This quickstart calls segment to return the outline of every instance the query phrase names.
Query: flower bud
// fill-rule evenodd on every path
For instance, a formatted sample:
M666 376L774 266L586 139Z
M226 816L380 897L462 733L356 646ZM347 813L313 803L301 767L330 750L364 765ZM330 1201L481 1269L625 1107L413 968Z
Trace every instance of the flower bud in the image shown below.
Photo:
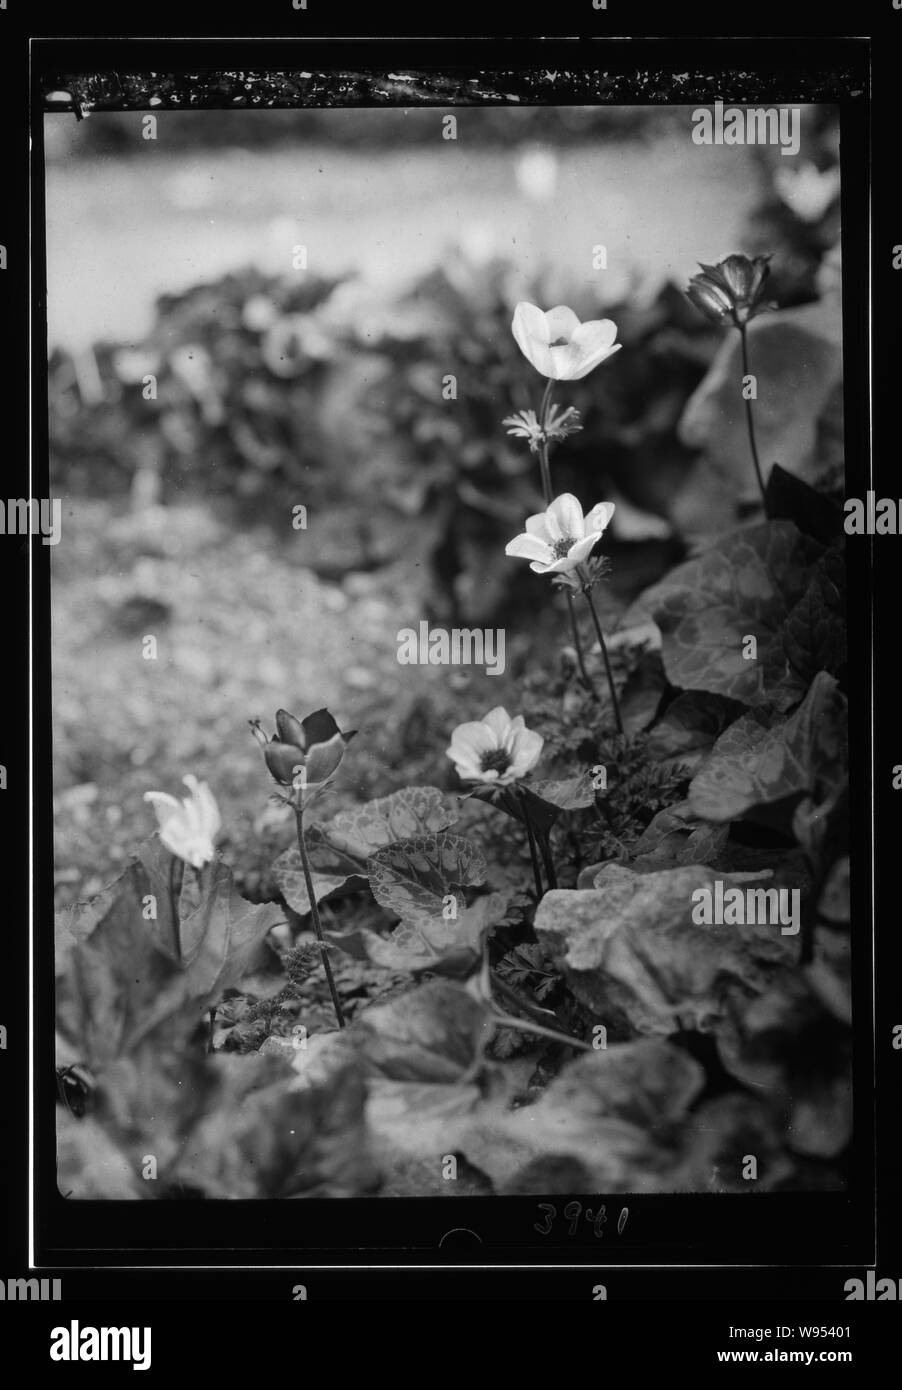
M686 292L688 297L705 316L714 321L720 321L728 314L737 327L773 306L761 302L764 286L769 274L769 256L750 257L734 253L713 266L700 263L701 273L691 277Z

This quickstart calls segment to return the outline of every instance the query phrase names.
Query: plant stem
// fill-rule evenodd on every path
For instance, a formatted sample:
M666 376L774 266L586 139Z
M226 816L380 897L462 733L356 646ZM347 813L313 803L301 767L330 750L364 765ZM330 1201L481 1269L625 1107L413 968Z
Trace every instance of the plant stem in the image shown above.
M766 492L760 465L754 428L752 406L751 399L746 395L745 400L747 427L750 447L756 475L763 501L766 500ZM740 323L738 327L740 332L743 368L743 378L750 376L747 340L747 327L746 323Z
M180 930L180 897L184 879L184 861L173 855L170 864L170 887L172 914L173 938L173 946L176 958L181 961L182 957Z
M328 954L313 884L303 829L303 810L299 800L295 808L299 849L315 933L318 941L322 960L339 1028L345 1028L345 1021L336 987Z
M551 852L550 843L546 836L537 836L547 881L550 889L557 889L558 885L555 868Z
M541 900L544 892L539 868L536 843L536 838L529 813L526 798L521 788L518 794L526 828L537 896L537 900Z
M575 651L583 685L594 700L599 701L599 696L587 671L576 615L573 596L568 590L566 594Z
M552 500L552 492L548 451L547 439L543 438L540 450L540 468L544 498L547 506ZM549 377L544 392L540 409L539 424L544 432L554 381Z
M591 1046L571 1035L561 1033L536 1023L515 1017L505 1013L499 1009L492 1008L492 1017L496 1022L516 1030L552 1039L557 1042L581 1050L592 1051Z
M603 658L618 732L624 734L624 727L609 657L603 633L590 590L586 587L584 592L592 617ZM577 571L582 575L585 584L587 578L580 567Z

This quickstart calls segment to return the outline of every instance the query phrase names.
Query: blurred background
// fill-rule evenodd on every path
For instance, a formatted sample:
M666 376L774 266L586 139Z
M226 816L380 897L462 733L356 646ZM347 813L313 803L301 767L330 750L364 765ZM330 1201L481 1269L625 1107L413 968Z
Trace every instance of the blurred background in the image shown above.
M838 126L832 107L803 107L800 154L788 159L776 148L694 146L690 107L457 109L457 140L444 140L439 109L158 113L156 141L142 138L142 113L45 117L51 492L64 501L62 543L52 551L56 885L60 904L88 896L113 877L152 826L143 791L178 791L185 772L208 779L224 810L223 848L249 896L271 896L268 863L291 837L245 721L328 705L343 726L361 729L332 806L419 782L455 785L444 751L453 725L503 701L515 710L523 671L557 667L564 602L503 549L541 500L536 459L501 423L513 410L538 407L544 382L519 353L509 330L515 302L568 303L582 319L613 317L623 349L583 381L560 385L554 399L580 409L583 429L552 453L555 490L617 503L601 609L609 626L638 592L730 520L751 476L724 404L723 330L704 321L681 292L697 265L737 251L772 254L771 294L789 346L761 416L771 459L828 490L842 485ZM396 633L425 619L447 625L506 628L507 673L398 666ZM145 636L157 638L157 659L142 658ZM456 377L456 399L442 396L446 376ZM306 507L306 529L293 529L296 507Z

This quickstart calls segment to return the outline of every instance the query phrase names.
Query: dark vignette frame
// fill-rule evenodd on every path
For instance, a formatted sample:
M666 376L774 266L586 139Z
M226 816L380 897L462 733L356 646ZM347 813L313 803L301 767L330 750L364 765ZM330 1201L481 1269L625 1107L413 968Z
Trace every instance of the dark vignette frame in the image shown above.
M58 1267L343 1268L365 1266L584 1267L619 1266L662 1272L673 1266L804 1266L838 1297L843 1269L874 1261L874 1133L871 939L862 935L853 952L854 1037L853 1084L854 1132L851 1188L843 1193L667 1194L605 1197L610 1215L630 1207L627 1230L597 1243L588 1227L570 1242L552 1245L534 1232L539 1197L420 1199L311 1199L265 1202L67 1202L56 1189L53 1065L52 830L50 675L50 558L45 546L33 549L35 868L35 1262ZM33 392L34 495L49 496L42 116L47 109L44 92L67 90L75 119L83 110L235 108L235 57L254 63L240 72L244 105L270 110L277 106L687 104L831 101L839 105L841 126L844 396L847 492L859 497L871 486L868 348L868 42L859 39L548 41L441 40L265 42L237 39L199 43L192 40L36 40L32 48ZM868 621L849 624L849 669L860 677L849 703L872 711L871 666L872 597L866 549L847 545L850 614L868 614ZM852 716L850 723L851 796L856 827L869 824L873 795L869 722ZM859 922L872 920L870 832L853 869L853 918ZM137 84L150 71L160 79L152 109ZM300 50L313 77L301 82L295 74ZM412 74L414 83L392 82L389 71Z

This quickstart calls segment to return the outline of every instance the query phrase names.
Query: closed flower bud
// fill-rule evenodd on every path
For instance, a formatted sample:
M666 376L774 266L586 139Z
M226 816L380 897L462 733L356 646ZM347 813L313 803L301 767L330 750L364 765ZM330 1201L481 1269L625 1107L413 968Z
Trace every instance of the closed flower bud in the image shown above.
M700 263L701 273L691 277L686 293L699 310L712 320L719 321L728 315L736 326L740 326L756 315L774 306L762 302L762 295L769 272L769 256L748 257L734 253L713 266Z
M302 720L281 708L276 715L277 734L269 740L256 721L250 721L252 733L262 747L267 766L276 783L299 790L317 788L329 780L338 768L347 745L356 731L342 733L329 711L322 708Z

